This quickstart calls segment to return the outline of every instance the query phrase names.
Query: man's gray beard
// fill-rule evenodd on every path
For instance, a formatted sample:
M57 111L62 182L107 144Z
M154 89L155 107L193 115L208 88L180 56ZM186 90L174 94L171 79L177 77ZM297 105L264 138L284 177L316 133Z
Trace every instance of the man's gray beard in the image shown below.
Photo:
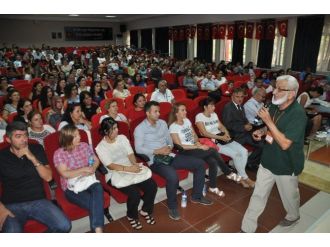
M276 100L275 101L275 96L273 95L272 99L272 103L275 105L281 105L287 101L288 99L288 94L285 95L285 96Z

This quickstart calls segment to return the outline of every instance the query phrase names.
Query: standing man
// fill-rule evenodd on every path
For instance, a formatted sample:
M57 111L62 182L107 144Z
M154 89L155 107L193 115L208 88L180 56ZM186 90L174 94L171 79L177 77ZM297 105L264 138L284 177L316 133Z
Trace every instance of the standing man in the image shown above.
M43 181L50 181L52 178L52 173L47 160L45 152L40 144L28 144L28 133L26 124L21 122L14 121L6 127L6 139L10 146L0 151L0 180L2 184L3 191L0 203L0 231L7 233L16 233L23 232L23 228L27 220L32 219L40 222L48 227L48 232L69 232L71 228L71 223L59 208L46 198L43 185Z
M261 163L257 174L257 178L254 191L247 209L244 216L241 228L243 232L255 232L257 228L257 222L258 218L264 209L273 186L276 183L282 202L287 213L285 217L279 224L284 227L289 226L296 222L300 219L299 211L300 199L298 187L298 175L302 172L304 165L304 155L303 151L305 126L307 121L306 115L301 105L295 100L299 85L297 81L293 76L288 75L284 75L277 78L276 84L276 88L273 93L272 104L269 110L263 108L257 113L266 125L263 129L256 130L253 134L254 140L259 140L265 135L266 143L264 147L261 159Z

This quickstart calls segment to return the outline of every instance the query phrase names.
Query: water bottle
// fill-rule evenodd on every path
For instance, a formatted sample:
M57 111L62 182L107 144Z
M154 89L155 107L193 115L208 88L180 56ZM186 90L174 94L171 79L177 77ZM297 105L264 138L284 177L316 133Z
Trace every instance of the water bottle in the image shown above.
M203 189L202 193L205 198L207 191L207 186L205 183Z
M183 191L182 194L181 202L181 206L182 208L186 208L187 206L187 195L185 191Z
M94 159L93 155L91 155L88 160L88 166L93 166L94 164Z

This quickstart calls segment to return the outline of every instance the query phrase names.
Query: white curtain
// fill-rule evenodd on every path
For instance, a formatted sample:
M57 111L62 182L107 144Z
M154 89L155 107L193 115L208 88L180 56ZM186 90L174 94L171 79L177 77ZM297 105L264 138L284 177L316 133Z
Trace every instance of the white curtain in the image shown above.
M323 72L330 71L330 15L327 15L324 22L324 26L322 35L319 53L318 57L317 70L318 71Z

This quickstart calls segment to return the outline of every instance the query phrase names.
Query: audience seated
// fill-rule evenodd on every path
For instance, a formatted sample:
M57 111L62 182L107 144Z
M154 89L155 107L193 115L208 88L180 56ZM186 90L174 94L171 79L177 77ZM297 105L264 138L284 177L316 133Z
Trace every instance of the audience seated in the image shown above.
M167 88L167 84L166 80L160 80L158 83L158 88L152 93L150 101L155 101L159 103L163 102L167 102L172 104L175 103L175 100L173 95L170 89Z
M105 109L107 112L107 114L105 114L100 118L99 123L101 123L103 119L104 119L107 117L111 117L116 121L122 121L128 123L128 121L125 115L121 113L118 112L118 104L115 100L111 99L110 100L109 99L105 105Z

